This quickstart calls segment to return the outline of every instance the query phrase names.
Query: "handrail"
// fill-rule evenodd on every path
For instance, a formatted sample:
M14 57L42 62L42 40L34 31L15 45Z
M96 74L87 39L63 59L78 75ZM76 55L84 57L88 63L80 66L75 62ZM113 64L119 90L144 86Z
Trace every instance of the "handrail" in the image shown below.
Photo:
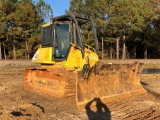
M92 47L86 44L85 45L86 47L94 52L96 52L95 48Z

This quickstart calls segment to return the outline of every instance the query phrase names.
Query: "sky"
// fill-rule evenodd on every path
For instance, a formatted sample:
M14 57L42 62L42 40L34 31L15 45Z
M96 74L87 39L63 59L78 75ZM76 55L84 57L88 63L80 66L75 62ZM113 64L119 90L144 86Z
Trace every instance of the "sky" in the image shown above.
M54 17L65 14L65 10L68 10L69 8L70 0L43 0L50 5L53 11L53 15Z
M65 10L68 10L69 8L70 0L44 0L44 2L48 3L51 7L53 11L53 15L54 17L58 16L63 15L65 14ZM32 0L36 2L37 1L39 0Z

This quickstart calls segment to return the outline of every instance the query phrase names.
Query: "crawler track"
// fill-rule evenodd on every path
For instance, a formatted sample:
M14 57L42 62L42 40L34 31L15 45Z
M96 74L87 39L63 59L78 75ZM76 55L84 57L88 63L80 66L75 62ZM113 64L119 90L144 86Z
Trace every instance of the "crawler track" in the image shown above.
M41 92L45 94L61 98L61 97L74 96L75 96L76 91L76 83L75 74L70 72L66 72L65 70L58 68L60 69L53 68L55 69L48 69L40 68L42 69L37 68L33 68L31 69L26 69L24 72L24 82L27 87L34 90L34 91Z

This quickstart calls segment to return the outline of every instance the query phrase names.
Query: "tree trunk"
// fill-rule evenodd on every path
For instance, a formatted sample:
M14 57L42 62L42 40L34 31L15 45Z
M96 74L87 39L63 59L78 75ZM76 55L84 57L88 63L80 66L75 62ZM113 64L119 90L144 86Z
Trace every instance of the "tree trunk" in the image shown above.
M119 43L120 37L117 37L116 49L117 53L117 59L119 59Z
M147 59L147 46L145 44L144 53L144 59Z
M6 55L6 51L5 46L3 41L3 49L4 59L6 60L7 59Z
M0 61L2 58L2 44L0 39Z
M134 59L136 59L137 54L136 56L137 49L136 51L136 46L134 46Z
M112 45L111 43L110 50L110 59L113 59L113 50Z
M123 50L122 59L126 59L126 47L125 38L125 34L123 37Z
M28 41L26 39L25 43L26 47L26 59L31 59L29 58L28 45Z
M16 59L16 53L15 48L15 44L13 44L13 59Z
M102 36L102 60L104 57L104 41Z
M25 59L29 59L27 57L27 41L25 41Z
M14 34L13 45L13 58L16 59L16 55L15 42L15 36Z

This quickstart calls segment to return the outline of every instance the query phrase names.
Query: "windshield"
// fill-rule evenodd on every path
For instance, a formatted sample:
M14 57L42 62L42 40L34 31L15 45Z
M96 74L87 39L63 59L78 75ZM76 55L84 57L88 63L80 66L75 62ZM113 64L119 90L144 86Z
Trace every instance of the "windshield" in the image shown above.
M55 36L54 51L54 59L59 58L59 59L62 58L66 58L68 54L70 46L70 37L69 24L56 24L55 27Z
M48 27L43 28L43 35L42 40L41 43L42 41L42 46L48 46L52 45L53 37L53 31L52 26L48 26Z

